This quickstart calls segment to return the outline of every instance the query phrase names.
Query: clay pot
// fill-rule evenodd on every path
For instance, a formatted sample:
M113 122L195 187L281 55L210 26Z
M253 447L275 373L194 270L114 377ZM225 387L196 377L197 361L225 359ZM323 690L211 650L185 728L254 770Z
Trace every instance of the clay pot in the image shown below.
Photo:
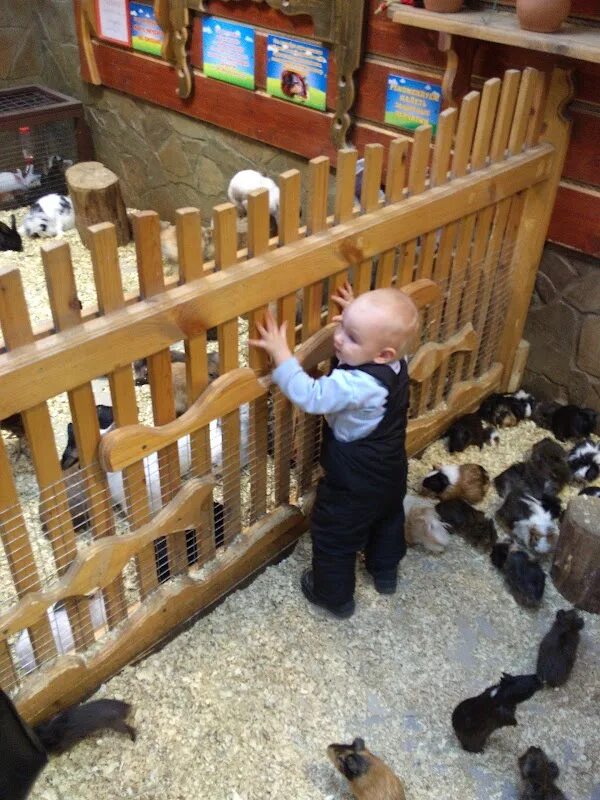
M431 11L445 13L452 13L460 11L463 5L463 0L424 0L425 9Z
M516 5L517 14L521 28L527 30L546 33L558 31L570 12L571 6L571 0L517 0Z

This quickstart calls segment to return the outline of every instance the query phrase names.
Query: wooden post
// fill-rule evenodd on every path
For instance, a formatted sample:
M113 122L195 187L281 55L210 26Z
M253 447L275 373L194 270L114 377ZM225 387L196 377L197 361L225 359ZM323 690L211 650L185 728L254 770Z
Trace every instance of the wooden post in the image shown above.
M124 202L121 195L118 176L95 160L75 164L66 171L66 179L74 209L76 225L84 246L89 247L88 226L104 222L112 222L115 226L119 246L125 245L130 241L131 235Z
M570 502L562 522L559 539L551 572L551 576L559 592L568 600L579 608L593 613L600 613L600 498L588 496L578 496Z
M511 267L512 283L508 305L507 322L499 341L497 361L503 363L502 389L506 390L512 373L516 350L521 339L538 268L542 254L570 137L571 122L563 116L563 110L573 94L570 70L555 68L552 74L545 111L544 130L540 141L552 144L555 149L555 155L546 179L528 189L515 244Z

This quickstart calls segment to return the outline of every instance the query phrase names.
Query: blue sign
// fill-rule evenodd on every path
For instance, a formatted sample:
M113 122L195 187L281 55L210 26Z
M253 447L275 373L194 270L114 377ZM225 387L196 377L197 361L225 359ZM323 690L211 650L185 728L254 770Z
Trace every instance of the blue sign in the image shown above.
M210 16L203 18L203 72L209 77L214 78L253 90L255 86L255 36L253 28Z
M130 2L130 11L132 42L133 49L148 53L157 56L161 56L161 47L163 39L163 32L156 19L153 7L151 4L137 2Z
M320 110L326 110L327 75L328 71L328 50L312 42L296 40L270 34L267 40L267 92L271 95Z
M442 93L439 85L411 79L398 75L388 74L385 114L384 122L397 127L413 130L424 124L430 124L435 131L441 107Z

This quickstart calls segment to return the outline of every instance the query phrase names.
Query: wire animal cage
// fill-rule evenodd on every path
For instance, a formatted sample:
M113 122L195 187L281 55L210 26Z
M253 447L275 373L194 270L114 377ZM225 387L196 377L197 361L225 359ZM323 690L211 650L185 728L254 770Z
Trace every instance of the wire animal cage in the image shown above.
M83 105L73 98L39 85L26 85L0 91L0 209L9 209L31 204L43 195L55 192L61 194L67 193L64 172L68 166L80 160L89 160L93 158L93 145L89 130L85 122Z

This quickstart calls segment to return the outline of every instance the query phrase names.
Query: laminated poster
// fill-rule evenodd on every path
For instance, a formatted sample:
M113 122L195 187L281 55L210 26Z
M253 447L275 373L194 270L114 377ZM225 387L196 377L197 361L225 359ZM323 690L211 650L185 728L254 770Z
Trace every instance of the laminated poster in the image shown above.
M101 39L131 47L131 38L127 0L96 0L96 18L98 35Z
M441 86L407 78L400 75L388 74L385 114L384 119L385 123L401 128L413 130L423 124L430 124L435 131L441 107Z
M328 64L328 50L314 43L301 41L269 34L267 46L267 94L320 110L326 110L326 99Z
M254 74L255 60L255 37L253 28L213 17L208 16L203 19L203 71L206 76L220 80L252 90L255 88Z
M130 16L131 22L132 44L133 49L151 54L157 56L161 56L161 47L163 39L163 32L156 19L152 5L136 2L130 2Z

